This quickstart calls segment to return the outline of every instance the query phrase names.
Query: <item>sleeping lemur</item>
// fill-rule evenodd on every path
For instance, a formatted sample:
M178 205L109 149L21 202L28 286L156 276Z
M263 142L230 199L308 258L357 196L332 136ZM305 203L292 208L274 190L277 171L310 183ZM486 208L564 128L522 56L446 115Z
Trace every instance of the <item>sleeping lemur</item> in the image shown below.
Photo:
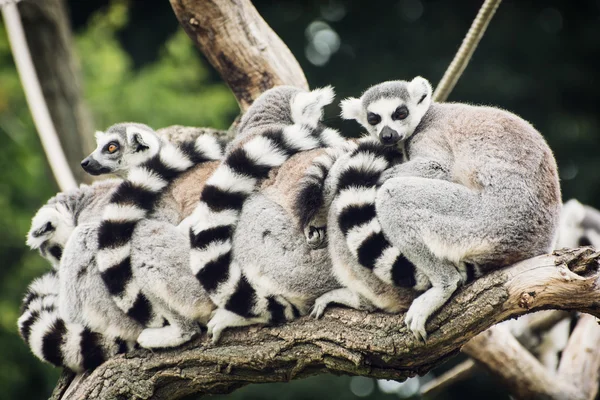
M332 102L334 95L332 87L328 87L307 92L293 87L281 86L266 91L257 99L243 117L237 130L238 134L223 161L206 183L200 197L200 202L192 214L182 225L182 229L190 228L191 252L191 269L218 308L208 325L209 334L217 341L223 329L228 327L290 320L300 316L300 311L283 296L269 293L269 288L257 288L257 283L251 280L231 247L244 203L256 191L261 180L268 178L271 170L280 166L296 153L327 146L339 146L347 143L335 130L325 127L320 123L323 107Z
M426 340L425 324L428 318L446 302L462 282L487 272L551 250L561 208L560 193L555 160L543 137L529 124L511 113L495 108L452 103L444 104L430 103L431 86L425 79L418 77L409 82L401 81L385 82L371 87L359 99L351 98L342 102L342 117L356 120L365 127L370 135L386 146L396 146L402 150L405 158L403 162L386 170L385 158L370 149L347 156L347 163L339 167L337 190L329 212L327 234L336 276L347 287L326 294L316 301L315 314L319 316L328 303L335 302L362 309L365 299L383 310L398 311L397 296L404 294L399 288L408 287L425 291L413 301L405 317L406 326L419 339Z
M116 189L104 210L98 236L98 246L97 265L106 286L118 307L141 324L145 326L161 324L162 316L153 312L151 302L142 292L139 286L132 278L131 257L131 240L137 224L151 214L167 186L177 177L195 165L208 161L222 159L221 146L212 135L204 135L176 146L166 140L162 140L152 129L145 125L132 123L122 123L111 126L106 133L100 132L96 133L97 149L82 162L82 167L91 174L118 173L127 177ZM144 333L140 342L148 344L146 338ZM174 331L172 326L164 329Z

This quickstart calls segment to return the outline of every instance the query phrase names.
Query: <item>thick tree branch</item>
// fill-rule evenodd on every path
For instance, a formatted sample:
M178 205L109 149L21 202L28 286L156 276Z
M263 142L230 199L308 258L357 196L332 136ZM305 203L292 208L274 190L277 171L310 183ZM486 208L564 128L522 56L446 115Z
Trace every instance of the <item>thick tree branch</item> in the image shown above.
M192 40L208 59L232 90L242 110L244 112L263 91L278 85L291 85L306 89L308 85L302 69L288 48L262 18L249 0L236 0L232 1L218 0L205 1L195 0L170 0L173 9L181 25Z
M419 343L403 326L403 316L335 308L327 312L322 321L305 317L292 323L274 327L254 327L232 330L225 333L220 344L212 345L202 337L178 349L152 352L140 350L108 361L88 376L71 385L66 396L55 398L74 399L114 398L120 396L148 399L177 398L190 394L228 393L249 383L281 382L326 372L341 374L360 375L397 380L424 373L455 355L466 342L495 323L533 311L550 308L579 311L599 316L600 292L597 287L599 253L586 247L533 258L483 277L461 291L431 319L427 326L429 337L427 344Z

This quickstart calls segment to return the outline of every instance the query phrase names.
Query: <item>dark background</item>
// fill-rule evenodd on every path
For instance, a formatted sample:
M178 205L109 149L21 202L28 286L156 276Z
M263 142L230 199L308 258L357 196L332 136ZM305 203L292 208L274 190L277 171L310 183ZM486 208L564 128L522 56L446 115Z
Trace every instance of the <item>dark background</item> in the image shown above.
M497 106L512 111L530 121L546 138L558 159L564 201L573 197L600 208L599 142L600 58L600 1L512 1L503 1L470 64L448 100ZM128 1L68 0L82 71L86 97L98 130L125 119L145 122L156 128L172 124L227 127L237 114L237 105L219 77L182 33L167 0L146 0ZM369 86L385 80L424 76L435 86L453 57L482 2L441 0L357 1L260 1L253 2L260 13L290 48L302 66L311 87L333 84L339 97L357 96ZM23 246L31 216L57 189L48 168L24 101L3 28L0 23L0 227L0 258L3 262L0 275L0 399L48 397L59 371L38 362L15 334L19 300L28 282L47 268L38 256ZM375 381L363 378L321 376L288 384L251 386L234 393L231 398L257 399L352 398L363 395L369 398L395 398L396 394L384 394ZM508 393L483 372L470 381L457 385L436 399L474 398L507 399ZM337 106L329 106L328 123L353 136L359 133L356 123L339 121Z

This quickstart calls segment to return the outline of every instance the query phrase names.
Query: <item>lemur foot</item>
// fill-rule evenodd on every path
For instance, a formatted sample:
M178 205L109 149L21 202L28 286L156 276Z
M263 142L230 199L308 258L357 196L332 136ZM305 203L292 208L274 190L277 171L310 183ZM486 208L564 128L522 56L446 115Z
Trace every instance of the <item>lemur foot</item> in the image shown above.
M310 225L304 228L304 232L307 244L311 249L319 249L324 248L327 244L326 231L326 227L318 227Z
M427 334L425 326L427 320L427 316L422 312L421 308L418 303L418 297L410 307L405 316L404 322L410 332L414 335L416 339L425 343L427 339Z
M197 332L191 331L184 331L179 327L172 325L160 328L147 328L142 331L137 340L138 344L142 347L147 349L176 347L185 343L193 338Z
M318 319L322 317L327 307L330 303L331 302L327 299L323 299L323 296L322 296L315 300L315 303L312 308L310 315L315 318Z
M225 309L219 308L214 313L207 325L209 339L210 337L213 344L218 342L223 331L228 328L245 326L259 323L263 323L267 322L259 318L246 318Z

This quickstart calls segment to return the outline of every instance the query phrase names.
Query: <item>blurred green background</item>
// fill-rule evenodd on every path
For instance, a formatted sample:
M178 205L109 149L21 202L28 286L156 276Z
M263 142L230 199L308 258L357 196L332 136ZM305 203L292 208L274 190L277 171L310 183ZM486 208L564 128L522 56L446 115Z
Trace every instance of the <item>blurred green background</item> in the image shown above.
M600 147L600 0L575 1L503 1L472 61L448 100L499 106L523 116L545 135L558 160L564 199L574 198L600 208L600 158L596 155ZM156 128L174 124L227 128L239 111L233 95L179 27L167 0L69 0L70 18L75 35L75 49L82 69L85 99L93 115L95 128L102 129L118 121L140 121ZM388 79L408 79L420 74L437 84L478 10L481 1L420 0L370 1L349 0L305 1L257 1L253 3L272 28L282 37L299 61L312 88L332 83L340 98L359 95L368 86ZM24 238L34 212L57 191L29 113L7 41L4 26L0 23L0 259L3 263L0 274L0 399L36 399L48 397L60 372L35 360L17 335L16 322L21 297L28 283L48 268L39 256L25 248ZM401 395L383 393L397 389L365 378L321 376L288 384L261 385L244 388L227 397L239 399L394 398ZM435 399L448 399L485 396L489 399L507 399L509 394L483 373L472 380L455 386ZM327 122L352 136L359 134L356 124L336 119L337 109L330 105ZM414 381L402 388L408 395L419 383Z

